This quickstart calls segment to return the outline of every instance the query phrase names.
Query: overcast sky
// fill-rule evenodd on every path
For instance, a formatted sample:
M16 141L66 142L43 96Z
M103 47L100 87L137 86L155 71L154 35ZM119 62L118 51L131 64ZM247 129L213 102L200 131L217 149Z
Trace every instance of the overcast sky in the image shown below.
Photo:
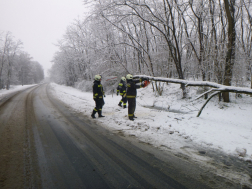
M24 51L31 55L34 61L38 61L44 67L45 71L52 66L51 61L55 52L57 51L57 47L53 45L57 43L57 42L65 33L67 27L76 19L84 17L87 10L83 4L82 0L0 0L0 31L10 31L15 38L15 41L20 40L23 42Z

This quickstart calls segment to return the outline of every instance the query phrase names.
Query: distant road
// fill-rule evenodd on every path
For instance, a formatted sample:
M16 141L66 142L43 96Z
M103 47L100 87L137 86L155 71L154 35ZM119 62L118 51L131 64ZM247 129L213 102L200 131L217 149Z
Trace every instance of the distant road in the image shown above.
M131 188L158 188L162 189L171 188L211 188L215 187L220 188L236 188L236 185L205 170L203 170L197 165L183 158L176 157L172 155L158 150L147 144L137 142L135 138L126 138L122 135L110 132L98 125L91 118L75 112L58 100L54 98L49 89L49 85L43 84L10 95L3 99L0 99L0 188L32 188L59 189L69 188L80 189L99 189L114 188L118 189Z

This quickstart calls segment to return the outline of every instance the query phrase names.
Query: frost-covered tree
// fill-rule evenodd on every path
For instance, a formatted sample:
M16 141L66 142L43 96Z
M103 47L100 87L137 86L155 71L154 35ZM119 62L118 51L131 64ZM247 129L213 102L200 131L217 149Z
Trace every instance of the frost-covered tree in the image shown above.
M51 71L52 77L59 77L57 80L66 84L71 85L84 80L92 80L93 76L98 73L104 76L116 76L119 78L127 73L151 75L157 77L169 77L183 79L190 79L212 81L222 84L231 85L246 85L246 81L251 79L251 17L252 5L250 1L240 0L230 0L226 1L216 0L202 0L198 1L194 0L155 0L157 1L149 0L85 0L85 3L89 3L92 7L92 14L84 20L79 20L69 26L66 33L63 38L59 43L59 51L55 55L53 68ZM230 32L232 22L236 24L235 28L237 32ZM182 96L185 97L186 93L185 87L182 82ZM156 90L160 87L154 85ZM230 39L235 39L231 43ZM245 78L240 82L241 78Z
M14 37L12 36L11 32L3 32L3 33L0 37L0 89L4 88L9 89L11 84L30 84L37 83L44 79L44 75L42 67L38 62L32 62L30 55L28 53L21 51L22 46L22 42L19 40L15 41Z

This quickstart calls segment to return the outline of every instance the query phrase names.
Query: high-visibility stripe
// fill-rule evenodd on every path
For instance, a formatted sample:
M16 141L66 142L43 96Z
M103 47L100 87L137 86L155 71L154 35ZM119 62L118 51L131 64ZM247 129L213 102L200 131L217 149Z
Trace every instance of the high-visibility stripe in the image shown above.
M133 116L135 114L128 114L129 117Z
M137 96L133 96L127 95L127 98L135 98Z
M103 98L103 96L99 96L98 98L101 99ZM98 97L93 97L93 99L98 99L96 98Z

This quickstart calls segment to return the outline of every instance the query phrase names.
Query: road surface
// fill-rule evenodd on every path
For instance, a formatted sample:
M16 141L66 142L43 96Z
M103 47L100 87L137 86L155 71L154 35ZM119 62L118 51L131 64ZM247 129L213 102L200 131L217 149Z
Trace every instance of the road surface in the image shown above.
M203 169L198 165L187 160L158 150L147 144L139 143L135 138L125 138L119 134L111 133L95 123L90 117L75 112L54 97L51 93L47 84L32 87L23 91L14 93L0 100L0 188L41 188L50 189L78 188L97 189L114 188L118 189L129 188L205 188L236 188L239 186L231 181L216 175L207 170Z

